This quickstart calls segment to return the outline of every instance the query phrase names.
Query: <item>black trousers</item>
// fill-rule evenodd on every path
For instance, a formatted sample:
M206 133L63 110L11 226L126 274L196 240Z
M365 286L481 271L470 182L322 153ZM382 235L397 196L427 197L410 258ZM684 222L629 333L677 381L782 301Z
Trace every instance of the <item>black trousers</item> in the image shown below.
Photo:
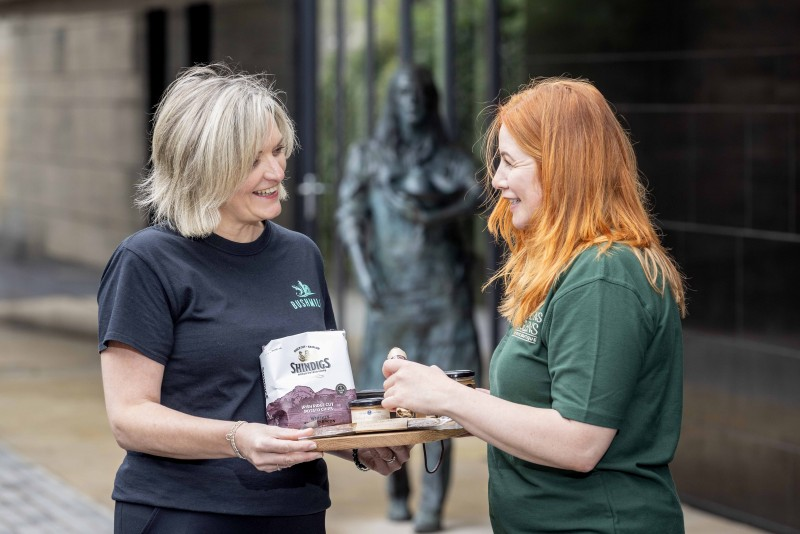
M201 512L163 508L118 501L115 506L114 527L114 534L298 534L325 534L325 511L309 515L297 516L247 516Z

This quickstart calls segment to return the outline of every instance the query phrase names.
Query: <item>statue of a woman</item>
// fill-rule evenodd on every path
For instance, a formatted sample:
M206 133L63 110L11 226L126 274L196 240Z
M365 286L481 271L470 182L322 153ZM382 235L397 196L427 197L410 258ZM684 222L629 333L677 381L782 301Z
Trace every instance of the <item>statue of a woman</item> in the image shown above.
M470 226L481 195L470 156L453 146L446 137L438 110L438 95L429 70L405 65L395 73L390 84L386 106L375 136L351 148L339 191L338 230L350 256L356 277L368 304L367 321L356 385L360 389L383 387L382 364L391 348L397 346L405 350L410 359L447 370L468 369L479 371L480 363L476 331L474 327L470 278ZM441 529L441 513L449 477L450 443L446 442L442 465L435 474L424 476L422 498L415 517L416 532L429 532ZM402 470L390 479L390 518L398 520L411 518L407 502L409 492L408 475Z

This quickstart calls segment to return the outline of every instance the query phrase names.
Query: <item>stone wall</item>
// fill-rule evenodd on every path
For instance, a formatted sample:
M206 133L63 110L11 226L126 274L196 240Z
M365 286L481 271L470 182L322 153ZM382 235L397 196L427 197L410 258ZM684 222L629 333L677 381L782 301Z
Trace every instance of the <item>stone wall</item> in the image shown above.
M52 259L101 268L119 242L145 224L142 214L133 207L135 188L147 159L148 97L149 67L147 63L147 11L163 9L168 19L165 51L168 83L188 62L186 11L190 1L139 2L26 2L27 9L0 7L0 255L29 259ZM211 60L224 60L250 71L271 72L292 106L293 14L291 1L221 0L211 3ZM279 222L292 221L289 205Z
M130 207L133 187L145 156L143 78L139 49L140 19L135 13L17 14L0 20L0 251L26 257L48 257L91 265L103 264L118 241L141 223L140 215Z

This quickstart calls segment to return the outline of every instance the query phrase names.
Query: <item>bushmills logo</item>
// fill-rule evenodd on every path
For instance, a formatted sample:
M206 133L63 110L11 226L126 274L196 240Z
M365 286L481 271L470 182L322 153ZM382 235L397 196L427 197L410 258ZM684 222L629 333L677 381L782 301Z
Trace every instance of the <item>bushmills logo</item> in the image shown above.
M297 285L292 285L292 288L294 288L297 294L297 297L303 298L308 297L316 293L312 292L309 286L298 280Z
M308 285L299 280L298 280L297 285L291 285L295 292L298 299L290 300L290 304L294 310L304 308L322 308L322 303L320 298L310 298L315 294Z

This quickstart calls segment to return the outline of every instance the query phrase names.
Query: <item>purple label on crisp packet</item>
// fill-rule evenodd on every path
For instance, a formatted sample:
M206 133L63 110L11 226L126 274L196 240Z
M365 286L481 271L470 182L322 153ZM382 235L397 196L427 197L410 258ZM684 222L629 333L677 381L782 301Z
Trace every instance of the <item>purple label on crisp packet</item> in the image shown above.
M308 423L316 421L318 426L325 426L351 423L349 402L357 397L355 389L347 389L343 384L339 384L335 390L327 388L314 392L309 386L296 386L291 392L268 404L266 408L268 424L291 428L303 428Z

